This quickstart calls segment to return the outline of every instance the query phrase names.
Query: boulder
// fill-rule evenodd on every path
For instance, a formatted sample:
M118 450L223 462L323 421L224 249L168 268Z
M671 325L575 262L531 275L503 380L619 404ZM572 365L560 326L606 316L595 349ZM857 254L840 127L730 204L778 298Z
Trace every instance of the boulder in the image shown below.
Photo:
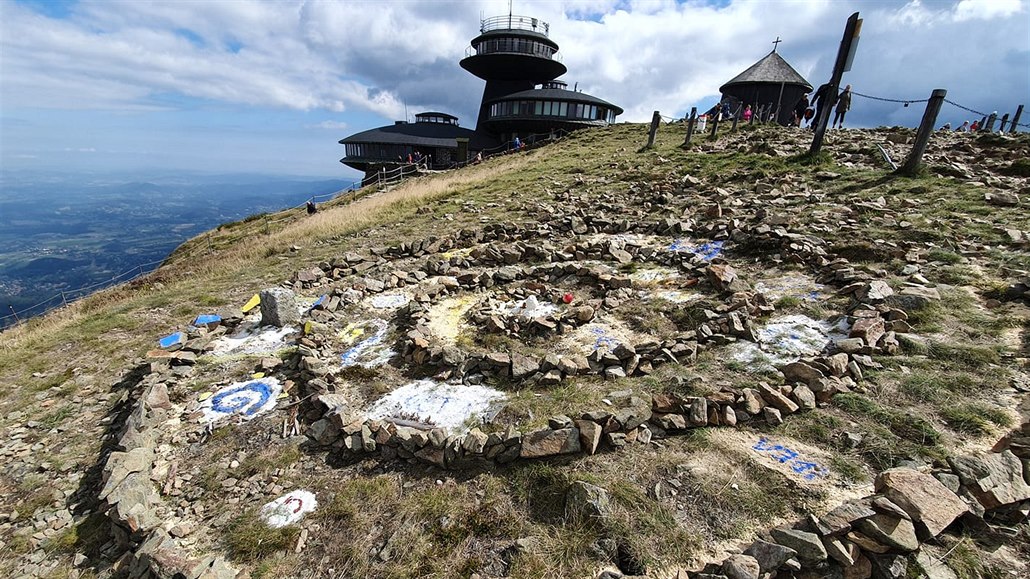
M858 530L866 536L893 551L910 552L919 548L919 542L916 536L914 527L911 521L886 514L879 513L871 517L862 520L857 523Z
M727 558L723 563L721 570L722 574L729 579L759 579L761 572L761 568L757 559L749 555L739 554L735 554Z
M769 573L775 571L789 559L793 558L797 553L793 549L779 544L767 542L763 540L756 540L742 553L756 559L759 564L762 573Z
M775 408L784 414L790 414L798 410L798 406L792 401L777 390L764 383L758 383L758 389L762 397L766 403Z
M260 291L261 324L282 327L300 322L300 316L295 295L293 291L283 288L271 288Z
M929 535L934 537L939 534L957 518L968 510L967 505L953 492L932 475L905 468L894 468L881 472L876 478L874 484L875 491L883 494L902 509L916 522L922 525Z
M566 494L565 510L567 518L584 521L589 520L600 522L610 518L612 511L609 496L605 489L582 481L576 481L571 484Z
M948 462L959 476L962 483L987 510L1030 499L1030 488L1023 476L1022 462L1009 449L1000 453L989 453L982 455L973 455L957 457L949 457Z
M784 375L786 383L792 383L799 382L808 385L824 377L822 372L806 363L801 361L795 361L787 364L779 369Z
M774 540L779 544L794 550L804 566L814 566L826 560L827 553L825 548L817 534L793 529L774 528L770 532Z
M523 436L520 454L521 458L535 458L580 452L581 448L578 428L570 428L554 430L548 428L529 433Z
M589 420L577 420L573 422L579 430L579 436L581 447L589 454L594 454L598 447L603 431L602 427L596 422Z

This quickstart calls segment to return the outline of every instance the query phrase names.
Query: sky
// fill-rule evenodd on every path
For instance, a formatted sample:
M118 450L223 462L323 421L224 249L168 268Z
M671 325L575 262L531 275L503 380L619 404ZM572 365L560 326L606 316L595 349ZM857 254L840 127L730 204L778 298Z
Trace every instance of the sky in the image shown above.
M247 173L356 178L360 175L339 163L344 148L337 142L347 135L433 110L458 115L463 126L473 127L484 83L458 66L484 18L508 13L508 0L435 0L269 1L230 0L118 1L0 0L0 170ZM815 87L828 80L847 17L857 10L864 21L853 67L843 78L857 93L893 99L926 99L934 88L948 89L947 99L977 111L1005 113L1030 102L1030 0L515 0L512 11L546 21L569 72L561 79L625 109L618 121L647 122L655 109L668 117L683 117L693 105L702 110L718 101L718 87L770 52L779 37L778 53ZM925 105L892 103L855 96L848 126L917 125ZM937 124L974 119L973 115L946 103Z

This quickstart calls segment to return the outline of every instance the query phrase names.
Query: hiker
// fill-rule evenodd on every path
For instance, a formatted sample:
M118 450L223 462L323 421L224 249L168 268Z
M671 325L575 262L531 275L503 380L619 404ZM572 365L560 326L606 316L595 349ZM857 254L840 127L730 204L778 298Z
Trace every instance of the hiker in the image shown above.
M794 126L801 127L802 122L809 105L808 93L805 93L797 103L793 109L794 117Z
M938 130L941 131L951 131L951 127L950 123L946 123Z
M730 113L730 107L729 102L723 102L720 109L719 116L719 120L726 120L730 119L731 114Z
M830 127L843 128L844 117L850 108L852 94L850 85L846 85L845 89L839 96L837 100L837 105L833 122ZM839 120L839 126L837 126L838 118Z
M308 200L306 203L306 208L308 215L313 214L317 212L317 206L314 202L313 200Z
M743 121L746 123L750 121L753 115L751 105L747 105L745 109L742 114Z
M478 152L477 152L473 162L473 164L479 164L483 161L482 152L480 151Z
M956 129L956 132L969 132L970 128L970 121L966 120L967 121L964 121L962 125Z
M810 123L810 127L815 130L821 117L821 111L827 107L832 108L835 103L836 99L829 94L831 88L829 83L825 83L816 90L813 96L811 103L815 108L814 117L814 121Z
M970 125L969 130L971 132L976 132L980 129L979 121L975 120L974 120L972 124Z
M522 143L519 137L517 135L514 137L513 144L513 148L516 152L522 148Z

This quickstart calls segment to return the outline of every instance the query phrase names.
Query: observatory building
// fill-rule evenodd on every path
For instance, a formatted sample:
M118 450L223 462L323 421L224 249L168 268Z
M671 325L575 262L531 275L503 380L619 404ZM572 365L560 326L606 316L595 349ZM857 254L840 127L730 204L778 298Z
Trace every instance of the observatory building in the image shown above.
M789 64L779 56L774 47L773 51L720 87L724 101L731 101L731 110L736 110L738 103L744 106L751 105L756 112L761 106L765 106L770 110L778 110L776 121L783 125L788 124L791 120L793 108L803 95L812 91L812 86Z
M556 133L612 123L624 109L596 97L569 88L565 82L556 79L568 72L560 57L558 44L549 38L549 24L526 16L506 15L481 20L479 35L472 40L460 64L465 70L486 81L475 130L459 127L457 117L437 112L417 113L414 124L404 121L354 134L339 141L345 148L346 155L340 162L366 173L366 179L379 171L407 164L409 156L424 158L430 168L448 168L473 156L477 153L504 149L516 137L529 142Z

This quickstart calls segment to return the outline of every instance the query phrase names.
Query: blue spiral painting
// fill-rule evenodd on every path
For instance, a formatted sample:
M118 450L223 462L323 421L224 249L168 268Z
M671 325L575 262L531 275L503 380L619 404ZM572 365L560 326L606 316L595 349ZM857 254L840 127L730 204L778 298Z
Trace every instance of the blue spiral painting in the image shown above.
M274 408L277 398L281 391L281 387L277 380L273 378L264 379L232 384L218 391L200 406L205 420L211 422L223 418L236 416L243 420L249 420Z

